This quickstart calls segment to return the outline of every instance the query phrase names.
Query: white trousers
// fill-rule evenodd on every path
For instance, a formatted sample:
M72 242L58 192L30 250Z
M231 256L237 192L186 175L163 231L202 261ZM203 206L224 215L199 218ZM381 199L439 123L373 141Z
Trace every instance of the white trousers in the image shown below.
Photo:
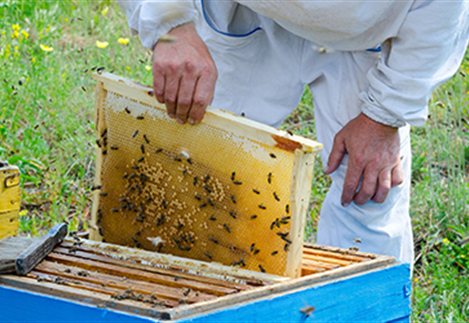
M218 33L204 21L199 23L199 31L206 42L216 63L219 73L213 106L225 109L269 125L278 126L292 111L298 104L306 85L310 87L314 98L315 116L318 140L324 144L322 158L324 165L332 148L334 135L361 112L360 94L367 89L367 71L379 58L379 53L366 51L360 52L325 52L310 42L298 37L287 31L269 19L258 16L262 29L241 38ZM410 148L409 127L400 128L402 162L405 175L404 183L391 189L386 201L381 204L370 201L360 207L353 203L346 207L341 206L341 195L347 164L346 157L338 170L331 175L332 184L322 207L318 228L317 243L345 248L355 247L362 251L394 256L402 262L411 263L413 259L413 242L409 212L410 174L411 154Z

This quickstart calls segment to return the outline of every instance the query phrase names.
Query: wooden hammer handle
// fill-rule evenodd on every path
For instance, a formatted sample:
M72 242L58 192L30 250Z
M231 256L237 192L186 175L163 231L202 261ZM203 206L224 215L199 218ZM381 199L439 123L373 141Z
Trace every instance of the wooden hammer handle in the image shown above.
M22 275L26 275L55 248L55 246L62 242L67 233L67 225L64 223L55 226L44 236L40 238L29 246L17 257L16 262L16 270L17 274Z

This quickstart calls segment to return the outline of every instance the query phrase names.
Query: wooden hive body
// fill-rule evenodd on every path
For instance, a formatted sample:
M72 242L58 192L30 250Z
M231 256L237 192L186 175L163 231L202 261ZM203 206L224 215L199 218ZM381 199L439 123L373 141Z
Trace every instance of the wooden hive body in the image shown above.
M312 178L314 156L321 147L318 143L218 110L209 110L201 124L195 126L178 124L166 116L165 108L157 103L150 89L109 74L97 76L97 114L98 154L96 188L94 196L92 238L118 244L137 247L180 256L242 267L246 269L293 277L300 275L303 231Z
M47 321L59 322L96 321L154 322L161 320L207 322L259 321L280 322L304 322L307 317L314 321L391 321L409 316L409 266L397 264L394 258L319 246L305 246L303 255L302 278L288 278L158 253L115 245L74 238L61 244L27 276L0 275L0 311L4 320L28 322Z

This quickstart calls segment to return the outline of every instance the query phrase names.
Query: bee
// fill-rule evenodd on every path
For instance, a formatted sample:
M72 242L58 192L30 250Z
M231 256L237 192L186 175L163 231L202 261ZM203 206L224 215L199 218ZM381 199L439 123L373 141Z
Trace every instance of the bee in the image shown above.
M107 155L107 150L103 150L102 153L102 155Z
M138 129L134 131L132 135L132 138L134 138L138 135L139 131Z
M277 217L271 224L270 226L270 230L273 230L276 225L279 229L280 225L279 220Z
M283 224L288 224L288 223L291 218L290 216L285 216L287 217L283 217L280 219L280 223Z
M145 155L145 148L144 144L141 144L140 149L143 155L144 153Z
M291 136L293 136L293 133L289 130L285 131Z
M356 252L357 251L359 251L359 248L355 247L352 247L348 248L348 250Z
M290 211L290 208L289 204L286 204L285 207L285 211L288 215Z
M274 159L276 158L276 155L272 153L270 153L269 156Z
M199 201L201 201L202 197L201 199L200 195L197 194L199 193L195 193L194 198Z
M208 175L207 174L204 178L204 183L208 183L209 179L210 181L210 176Z
M287 252L289 251L289 243L285 243L284 247L284 251Z
M144 134L143 137L146 143L149 144L150 144L150 142L146 134Z
M258 216L256 215L251 215L250 218L252 220L256 219Z
M236 202L236 199L234 195L231 195L231 199L232 203L236 204L237 200Z
M209 218L209 220L214 221L216 221L218 219L214 216L216 215L211 215Z
M256 189L252 189L253 192L258 195L261 194L259 193L261 192Z
M259 249L255 249L253 252L253 255L257 255L260 251Z
M92 186L91 189L92 191L97 190L99 190L103 187L100 185L94 185L96 186Z
M268 175L268 178L267 179L269 184L271 184L272 180L272 175L271 171Z
M136 161L139 163L140 163L144 161L144 156L143 156Z
M278 252L278 251L274 251L270 254L273 256L274 256L279 253Z
M104 197L108 196L108 193L107 192L101 192L98 194L102 197Z
M118 146L116 146L114 145L109 148L112 150L118 150L119 149Z
M245 267L246 265L244 261L244 259L240 259L239 261L235 262L232 263L232 266L236 266Z
M157 153L157 154L163 151L163 149L161 148L157 148L159 149L156 149L155 153Z
M236 173L233 171L230 178L233 182L235 179Z
M242 185L242 182L240 181L236 180L232 182L234 183L232 184L238 185Z
M229 233L231 233L231 230L229 226L225 223L226 224L223 224L224 229Z
M315 311L315 307L311 306L306 306L300 309L301 314L302 313L307 317L308 317Z
M263 210L266 210L266 206L262 205L264 204L259 204L258 207Z
M82 91L87 92L86 88L83 86L81 86ZM21 84L20 83L20 85L21 85Z
M198 178L196 175L193 179L193 184L195 187L198 183Z
M111 212L115 213L119 212L119 208L111 208Z
M209 237L209 241L213 242L215 244L219 244L219 241L216 239L212 237Z
M358 238L358 237L354 239L354 242L357 243L361 243L362 242L361 238Z
M124 107L126 108L124 109L127 114L130 114L131 112L129 108L128 107Z
M273 191L273 195L276 201L280 201L280 199L275 191L274 193Z
M204 190L205 190L209 193L212 193L212 189L207 185L205 185L203 186Z
M208 252L204 252L204 255L210 260L214 259L213 258Z
M250 250L252 253L255 247L255 243L252 243L250 246Z
M266 272L262 265L259 264L258 266L260 271L264 273Z
M245 117L245 113L243 112L242 111L240 115L243 117Z
M234 211L230 211L229 214L233 219L236 219L237 217L237 213Z
M207 202L208 204L213 207L215 206L215 203L209 198L208 197Z
M105 70L105 67L98 67L96 70L97 73L100 74Z
M175 158L174 156L174 160L178 162L181 162L183 160L181 158L176 156Z
M150 90L146 93L150 96L153 96L154 94L155 93L151 90Z
M207 203L203 202L205 203L200 204L199 207L201 209L206 207L207 205Z
M187 158L186 160L188 164L192 165L193 163L191 158Z
M144 116L142 115L140 115L135 118L138 120L143 120L144 118Z
M102 147L101 142L98 138L96 141L97 146L100 148Z

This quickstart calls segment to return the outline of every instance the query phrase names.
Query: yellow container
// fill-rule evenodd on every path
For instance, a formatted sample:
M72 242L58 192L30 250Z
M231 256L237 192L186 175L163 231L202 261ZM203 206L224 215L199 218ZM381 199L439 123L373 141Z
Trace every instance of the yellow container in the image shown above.
M7 237L16 235L19 224L18 222L20 205L20 174L19 169L15 166L10 166L6 163L0 161L0 239Z

